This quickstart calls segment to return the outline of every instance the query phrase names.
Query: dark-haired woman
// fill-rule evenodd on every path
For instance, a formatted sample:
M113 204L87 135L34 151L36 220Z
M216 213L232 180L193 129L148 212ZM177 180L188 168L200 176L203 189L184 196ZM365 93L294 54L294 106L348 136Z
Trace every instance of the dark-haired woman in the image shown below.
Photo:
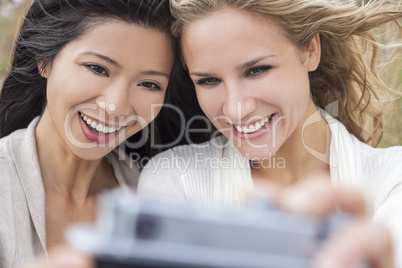
M154 119L163 103L174 58L173 40L169 34L171 19L167 0L118 0L108 1L86 0L35 0L27 13L16 42L12 65L1 92L0 103L0 212L2 219L0 230L0 267L5 268L17 266L38 255L46 254L48 249L63 241L63 231L66 225L79 221L92 221L95 215L96 194L103 190L115 187L136 187L139 172L136 167L118 147L125 140L142 129Z

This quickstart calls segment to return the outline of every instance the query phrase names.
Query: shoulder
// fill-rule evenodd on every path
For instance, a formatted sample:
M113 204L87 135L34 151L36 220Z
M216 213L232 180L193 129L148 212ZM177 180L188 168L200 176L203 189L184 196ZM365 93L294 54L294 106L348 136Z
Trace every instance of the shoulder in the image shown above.
M0 156L0 181L1 185L0 190L0 214L3 218L8 220L2 222L0 226L0 267L10 267L14 256L15 246L14 242L15 240L15 236L14 207L13 192L10 172L11 166L10 159ZM0 141L2 143L3 138Z
M157 155L149 161L142 171L139 182L138 189L138 194L148 194L162 196L166 196L171 199L187 199L194 195L193 183L201 183L197 186L203 185L203 187L195 187L200 191L205 187L210 184L211 179L216 169L208 168L208 162L220 159L222 152L222 148L225 146L226 140L223 136L221 136L200 144L187 145L179 146L161 153Z
M34 152L36 153L35 129L40 117L36 117L29 125L27 128L17 130L13 132L7 136L0 139L0 157L8 158L10 159L14 157L18 153L16 152L26 151L26 153L31 154ZM15 160L18 161L18 159Z
M386 148L373 148L366 145L359 148L361 157L362 157L362 162L365 162L367 166L380 172L385 172L389 173L396 172L402 173L402 163L401 165L402 157L402 146L398 146Z
M356 157L358 160L361 167L361 176L363 188L372 212L376 211L386 203L393 199L393 196L402 194L402 146L398 146L387 148L374 148L362 142L355 138L355 143L354 148Z
M0 139L0 157L7 158L11 156L16 143L18 143L22 141L27 131L27 129L21 129L14 132L7 136Z
M374 148L362 142L349 132L343 124L337 120L324 113L324 116L328 123L332 133L330 153L331 176L334 182L342 186L358 188L364 193L367 199L369 208L373 212L385 201L388 196L398 188L398 185L402 185L402 165L400 164L402 159L402 146L387 148Z
M390 176L393 177L402 177L402 167L401 163L402 159L402 146L397 146L386 148L374 148L358 140L356 137L352 136L353 138L353 149L356 157L359 161L362 167L363 174L365 174L369 177L386 178Z
M3 182L7 178L13 177L13 174L17 175L15 165L16 158L15 153L19 149L23 146L23 142L27 131L26 129L22 129L14 132L7 136L0 139L0 181Z
M375 174L379 172L383 175L390 174L395 172L400 173L402 165L400 165L402 154L402 146L399 146L387 148L374 148L361 141L348 131L342 123L329 115L325 111L323 115L327 121L332 134L331 145L331 156L333 160L330 165L337 166L338 162L341 168L345 169L349 166L349 170L356 170L356 172L351 172L358 174Z
M360 153L364 176L369 184L377 191L377 206L389 197L393 192L399 191L402 195L402 146L395 146L397 147L383 148L378 148L364 147Z
M22 182L22 177L25 176L33 185L36 180L36 174L40 174L39 168L37 165L37 160L35 136L34 131L39 118L39 117L33 120L27 128L17 130L7 136L0 139L0 181L1 185L0 190L0 203L4 205L1 209L2 211L9 210L12 206L18 204L13 202L13 200L18 200L19 204L22 204L25 199L25 193L26 189L23 189Z

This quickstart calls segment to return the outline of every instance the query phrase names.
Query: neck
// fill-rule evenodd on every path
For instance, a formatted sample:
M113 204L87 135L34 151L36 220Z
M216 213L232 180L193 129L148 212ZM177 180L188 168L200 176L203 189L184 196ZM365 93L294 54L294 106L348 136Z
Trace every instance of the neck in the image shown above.
M299 124L296 129L281 147L271 158L265 161L272 161L269 163L252 163L252 175L254 180L267 180L282 185L287 185L292 184L307 177L312 174L319 173L325 173L329 174L329 149L331 136L328 124L325 120L319 113L312 101L306 112L304 117ZM317 112L315 123L307 126L303 126L307 119L313 119L312 115Z
M113 170L105 158L94 160L85 160L78 157L72 152L61 138L53 126L52 122L49 117L44 115L39 122L35 132L39 162L40 167L45 190L45 193L54 192L63 197L75 202L84 203L97 192L100 191L100 187L106 184L115 184L116 180L110 180L110 177L113 176ZM104 179L109 177L109 180Z

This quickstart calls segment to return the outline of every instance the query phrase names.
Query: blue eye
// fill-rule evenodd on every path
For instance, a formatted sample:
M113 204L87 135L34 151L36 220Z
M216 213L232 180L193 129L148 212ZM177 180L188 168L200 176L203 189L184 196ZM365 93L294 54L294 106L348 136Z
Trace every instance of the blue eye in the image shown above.
M153 91L160 91L162 87L157 84L153 82L141 82L141 83L137 85L146 89L146 90Z
M99 65L93 64L89 64L84 66L86 66L86 67L96 75L102 76L109 77L109 74L107 70L103 67Z
M258 76L262 74L267 72L268 71L273 67L271 66L259 66L261 67L256 67L251 69L247 71L246 71L245 75L246 77L249 76L253 77Z
M206 87L212 87L218 85L221 81L220 79L216 78L204 78L206 79L202 79L196 82L197 85L200 85Z

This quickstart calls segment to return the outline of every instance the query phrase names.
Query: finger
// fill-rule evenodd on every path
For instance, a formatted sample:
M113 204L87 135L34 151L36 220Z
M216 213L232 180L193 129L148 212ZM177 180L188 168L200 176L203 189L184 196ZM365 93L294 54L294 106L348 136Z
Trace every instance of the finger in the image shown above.
M292 187L283 190L279 197L278 202L283 208L292 212L315 215L320 215L329 213L335 211L337 208L343 211L349 212L361 217L366 217L366 210L365 199L363 195L360 191L353 189L346 189L333 186L327 178L317 175L304 180Z
M90 257L80 252L65 246L59 246L54 248L48 252L49 262L46 257L40 257L34 260L30 263L21 268L94 268L94 264Z
M392 241L388 230L383 224L373 224L368 221L359 221L345 229L331 236L324 247L315 258L313 267L321 268L330 267L336 268L337 267L351 267L360 262L369 261L373 268L383 268L394 267L392 248Z
M61 247L54 250L50 256L49 254L50 263L54 264L54 268L62 268L66 267L73 268L94 268L94 265L90 257L83 253L76 250L72 249L69 247Z

